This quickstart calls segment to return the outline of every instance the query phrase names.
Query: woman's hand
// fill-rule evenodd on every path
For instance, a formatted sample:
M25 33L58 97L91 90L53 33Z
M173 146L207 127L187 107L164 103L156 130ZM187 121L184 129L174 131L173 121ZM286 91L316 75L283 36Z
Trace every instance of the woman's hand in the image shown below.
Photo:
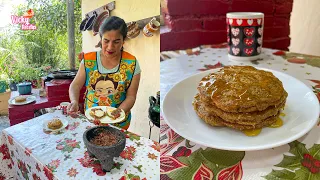
M72 102L68 105L67 110L68 115L70 112L78 112L79 110L79 103L76 101L70 101Z

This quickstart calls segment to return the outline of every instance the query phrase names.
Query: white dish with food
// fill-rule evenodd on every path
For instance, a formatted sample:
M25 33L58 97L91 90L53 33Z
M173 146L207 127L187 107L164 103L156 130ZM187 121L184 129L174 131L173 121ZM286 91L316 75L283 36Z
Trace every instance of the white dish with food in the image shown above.
M67 127L68 125L68 121L66 119L62 118L54 118L46 120L43 122L43 126L44 130L49 131L56 132L54 131L59 131ZM50 128L49 124L53 122L53 121L58 121L56 120L60 120L61 124L61 128L59 125L59 128ZM56 123L58 122L54 122Z
M113 117L112 112L118 108L116 108L108 106L96 106L94 107L88 108L85 112L85 116L90 120L92 120L99 119L101 123L108 124L118 123L122 122L125 118L125 113L122 109L119 117Z
M36 97L32 95L21 95L19 96L10 98L8 101L9 104L12 105L25 105L33 102L36 101Z
M260 68L257 68L267 71L272 72L283 84L284 89L287 91L288 95L285 107L283 113L286 115L280 118L283 120L283 126L278 128L263 128L260 134L250 138L240 131L225 127L213 127L207 124L202 120L197 115L192 104L194 97L197 93L197 88L198 84L203 77L213 72L217 72L219 69L202 72L186 78L173 86L166 95L162 104L163 116L168 125L177 133L187 139L193 142L209 147L226 150L243 151L247 151L267 149L287 144L301 137L311 130L318 123L319 111L319 102L313 91L302 82L287 74L272 70Z

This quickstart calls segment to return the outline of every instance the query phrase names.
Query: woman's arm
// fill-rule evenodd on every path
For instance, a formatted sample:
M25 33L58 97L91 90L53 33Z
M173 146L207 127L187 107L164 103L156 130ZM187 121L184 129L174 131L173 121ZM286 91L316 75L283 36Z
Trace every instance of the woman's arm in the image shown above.
M123 101L119 107L119 108L124 110L126 113L130 111L134 104L136 99L136 95L139 87L140 77L141 72L140 74L135 75L132 80L131 84L127 91L126 95L126 99Z
M76 76L70 85L69 90L69 96L71 104L68 107L68 112L78 111L79 109L79 101L80 91L81 89L84 85L86 77L84 64L82 63L80 63L80 66Z

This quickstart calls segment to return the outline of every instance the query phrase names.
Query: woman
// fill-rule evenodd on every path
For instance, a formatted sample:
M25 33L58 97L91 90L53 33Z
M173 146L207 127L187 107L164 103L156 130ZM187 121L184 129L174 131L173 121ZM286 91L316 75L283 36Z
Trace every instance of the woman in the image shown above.
M126 119L121 123L115 125L124 129L128 129L129 125L130 125L131 115L130 111L135 102L139 84L141 71L138 62L135 57L127 52L123 51L123 47L124 41L127 35L127 26L122 18L114 16L105 19L99 30L99 32L101 39L101 50L96 52L92 52L84 54L84 57L81 63L77 74L70 86L69 91L69 95L71 103L68 107L68 112L77 112L79 109L79 98L80 90L84 85L86 86L85 101L84 105L85 110L91 107L100 106L112 106L123 110L126 114ZM116 114L120 111L114 111L113 114Z

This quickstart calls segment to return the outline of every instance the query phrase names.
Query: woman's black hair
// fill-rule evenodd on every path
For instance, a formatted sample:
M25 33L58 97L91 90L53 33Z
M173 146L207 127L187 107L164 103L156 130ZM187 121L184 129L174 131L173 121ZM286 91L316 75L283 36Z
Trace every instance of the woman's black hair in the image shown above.
M118 83L119 82L115 82L111 79L113 78L109 78L106 74L106 76L101 76L97 79L95 84L91 84L91 86L95 91L96 85L99 81L106 81L110 80L113 84L115 89L117 89Z
M101 25L99 29L99 33L101 38L102 38L102 36L106 31L115 30L120 30L121 35L123 36L123 41L126 38L128 29L126 24L124 20L116 16L111 16L107 18L106 18Z

